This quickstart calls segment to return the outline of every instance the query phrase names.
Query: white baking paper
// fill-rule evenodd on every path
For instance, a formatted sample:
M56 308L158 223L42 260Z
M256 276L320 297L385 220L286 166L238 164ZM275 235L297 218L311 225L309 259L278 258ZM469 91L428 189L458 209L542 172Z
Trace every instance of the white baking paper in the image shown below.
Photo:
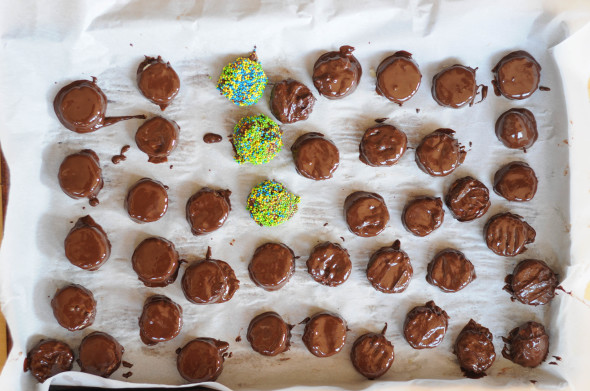
M120 368L111 378L122 381L124 372L134 372L127 382L174 385L185 383L176 371L174 351L196 336L228 340L232 353L218 382L234 390L279 389L319 386L347 389L527 389L535 386L546 389L584 389L590 310L582 301L590 273L587 260L588 210L587 125L588 101L578 90L588 77L587 29L555 50L559 69L549 49L569 36L568 14L578 21L589 6L575 3L560 14L536 1L376 1L275 2L259 1L135 2L27 2L1 5L3 25L0 52L0 139L11 170L11 192L4 239L0 253L0 303L13 332L14 346L0 379L0 390L47 390L21 369L27 350L43 337L62 339L75 348L86 334L97 329L113 335L125 348L124 359L134 364L132 369ZM312 87L310 73L317 56L345 44L353 46L364 73L356 93L336 102L319 97L309 121L283 126L285 147L276 159L262 167L234 163L227 136L241 116L269 112L270 85L258 105L246 108L234 106L216 91L215 84L223 65L254 48L272 83L291 76ZM51 104L57 91L70 81L95 76L109 100L108 115L163 114L142 96L135 85L135 72L144 55L162 55L181 75L181 92L163 115L181 125L180 143L167 164L152 165L134 143L134 134L141 121L131 120L83 136L69 131L57 121ZM512 204L491 192L492 207L483 218L465 224L454 220L448 209L442 227L425 238L415 238L404 229L399 218L406 200L418 194L442 196L455 179L471 174L491 188L494 171L511 160L526 160L539 176L539 190L533 202ZM138 281L129 261L138 242L154 234L173 240L182 257L192 261L202 258L210 245L214 256L232 265L242 285L229 303L201 306L190 304L181 293L179 281L165 288L147 288ZM543 67L541 84L552 91L539 91L526 101L510 101L491 93L483 103L457 110L439 107L430 96L431 77L443 67L457 63L477 68L477 81L491 87L492 68L503 55L520 48L529 51ZM438 128L452 128L468 151L465 163L447 178L433 178L417 169L412 148L394 168L373 168L358 160L358 143L364 130L382 117L408 134L409 145L414 148L423 136ZM534 308L510 300L502 281L519 260L541 258L554 268L573 297L560 293L550 306ZM60 190L56 175L61 160L67 155L85 148L94 149L101 159L105 183L97 208L69 198ZM72 267L63 254L63 240L75 220L89 213L106 231L113 245L111 259L99 270L93 273ZM250 188L265 178L277 179L302 198L299 211L291 221L277 228L259 228L243 207ZM375 70L381 60L399 49L412 52L424 76L418 94L401 108L375 93ZM341 163L332 180L315 182L296 174L288 148L298 136L307 131L321 131L340 148ZM294 277L283 289L268 293L251 283L246 267L255 248L266 241L283 241L300 256ZM365 267L372 252L399 239L412 261L415 276L405 293L389 295L375 291L365 278ZM451 349L455 338L471 317L493 332L497 358L485 379L464 379ZM485 246L481 230L489 217L504 210L520 214L537 230L537 239L525 254L512 259L496 256ZM137 323L146 296L165 293L184 308L184 328L175 340L149 348L140 342ZM524 369L501 357L502 336L528 319L545 323L551 338L550 358L537 369ZM202 186L231 189L232 210L225 227L207 236L193 237L184 216L185 201ZM341 213L345 196L360 189L382 194L392 217L387 229L375 238L359 238L348 232ZM56 289L69 282L82 284L93 291L99 305L96 321L89 329L72 333L58 326L48 304ZM397 355L392 369L378 381L367 381L354 370L348 358L353 341L364 332L381 330L386 322ZM301 343L302 319L320 310L336 311L347 320L350 330L344 351L330 358L315 358ZM413 350L403 339L402 328L407 311L432 299L451 316L447 337L437 349ZM460 249L474 263L478 279L459 293L446 294L425 282L426 266L434 254L445 246ZM305 261L314 244L329 239L349 249L354 271L346 283L334 289L316 284L306 272ZM267 309L280 313L294 327L291 350L276 357L263 357L252 351L244 335L251 318ZM161 221L141 225L131 222L122 205L128 188L141 177L154 178L169 186L170 208ZM506 149L494 136L494 123L500 114L511 107L526 107L536 115L540 139L526 152ZM89 384L88 375L70 372L52 380L61 384ZM132 146L126 161L114 166L109 159L127 144ZM223 143L208 145L201 140L207 131L224 135ZM122 385L93 377L92 385ZM557 365L549 365L553 355L564 357Z

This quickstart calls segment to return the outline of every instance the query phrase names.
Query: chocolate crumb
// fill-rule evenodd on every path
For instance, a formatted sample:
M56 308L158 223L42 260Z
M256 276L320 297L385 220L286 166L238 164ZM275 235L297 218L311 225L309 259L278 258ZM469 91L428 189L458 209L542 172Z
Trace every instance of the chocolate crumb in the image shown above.
M536 384L538 381L536 380L529 380L532 384Z
M323 224L324 227L328 225L327 221L326 223Z
M172 169L173 167L173 165L170 165L169 168Z
M569 143L567 139L564 139L563 142L564 144L569 145Z
M241 342L242 339L241 336L238 335L235 339L236 342Z
M416 113L420 113L420 109L418 108L416 108Z
M180 347L176 349L175 352L176 354L180 354L181 350L182 352L182 347L181 349Z
M128 368L132 368L134 364L131 363L127 361L123 360L122 363L123 367Z
M561 361L562 359L562 357L558 356L554 356L556 355L552 356L553 357L558 361Z
M472 143L473 142L469 141L469 147L472 147Z
M130 377L134 374L130 371L121 375L123 376L121 377L128 378Z
M381 118L375 119L376 124L377 123L381 123L385 122L388 118L386 116L385 118Z
M208 144L214 143L218 143L222 141L222 136L218 134L212 133L206 133L203 137L203 141Z
M231 358L233 356L233 352L230 352L227 357L227 358Z
M344 242L345 241L344 237L341 236L340 239Z
M552 90L548 87L544 86L539 86L539 90L542 91L550 91Z
M114 164L118 164L122 161L126 160L126 156L124 154L130 149L130 145L124 145L121 149L119 155L114 155L111 160L113 163Z
M283 357L278 360L280 361L285 361L290 360L290 357Z
M558 363L554 361L550 362L549 361L549 365L558 365Z

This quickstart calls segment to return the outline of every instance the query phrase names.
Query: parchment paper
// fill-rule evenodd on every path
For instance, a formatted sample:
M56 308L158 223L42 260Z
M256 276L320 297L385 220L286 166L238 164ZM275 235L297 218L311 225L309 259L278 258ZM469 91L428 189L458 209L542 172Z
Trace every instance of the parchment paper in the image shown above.
M234 390L322 386L348 389L531 388L530 379L546 389L584 388L589 310L582 298L590 273L586 260L589 172L586 163L589 141L576 127L588 113L587 95L580 99L578 77L566 83L567 104L577 108L568 115L559 70L548 49L569 36L564 14L555 15L532 1L499 1L483 6L468 1L298 2L280 3L252 1L232 2L27 2L2 6L4 25L1 46L0 90L1 140L11 171L12 184L4 239L0 253L0 303L13 332L14 347L0 379L0 390L35 390L35 380L21 371L26 352L42 337L62 339L76 349L83 336L96 329L112 334L125 348L124 360L134 363L129 383L184 384L176 369L174 351L196 336L228 340L232 353L218 382ZM293 77L312 87L310 71L319 54L349 43L364 69L358 91L341 101L319 98L309 121L283 126L285 147L277 158L265 166L236 165L227 136L242 115L269 113L270 86L257 106L240 109L219 95L214 86L223 65L255 47L271 82ZM68 131L56 120L51 103L58 89L73 80L95 76L109 100L108 115L161 114L160 109L143 98L135 86L135 72L144 55L160 55L175 67L182 81L180 94L163 115L181 125L180 141L168 164L152 165L132 141L140 120L129 121L82 136ZM448 210L442 227L426 238L416 238L404 230L399 217L407 199L419 194L442 196L455 179L471 174L491 188L494 172L510 160L526 160L539 176L539 190L533 202L512 204L491 192L492 207L484 217L468 224L455 221ZM224 304L197 306L184 299L179 281L165 288L145 288L131 268L130 257L138 242L154 234L173 240L183 259L199 260L211 245L214 257L232 265L242 285L232 300ZM541 84L552 89L520 102L490 95L483 103L460 110L441 108L430 98L431 77L442 68L455 62L478 68L477 81L491 86L491 69L504 54L521 48L530 52L543 67ZM436 128L451 127L468 150L466 162L449 177L432 179L415 165L413 148L392 168L372 168L358 161L358 144L363 131L381 117L407 133L411 148ZM554 268L573 297L561 293L549 306L534 308L510 300L502 281L519 260L541 258ZM60 190L56 176L61 159L84 148L94 149L101 159L105 183L97 208L69 198ZM259 228L249 217L243 204L251 187L265 178L276 178L303 199L294 219L277 228ZM72 267L63 254L63 240L75 220L89 213L106 231L113 245L111 259L96 273ZM375 69L382 59L399 49L412 52L424 76L418 94L401 108L374 93ZM331 180L316 183L296 174L288 148L302 132L321 131L339 147L342 163ZM267 241L283 241L300 256L294 277L283 289L270 293L256 287L248 278L247 265L255 247ZM451 349L455 338L471 317L491 329L498 359L482 380L464 380ZM414 264L414 277L407 291L390 296L373 290L364 273L370 254L398 238ZM165 294L184 307L184 328L175 340L148 348L140 342L137 323L145 298L154 293ZM537 239L524 254L513 259L496 256L485 246L481 230L489 217L504 210L520 214L537 230ZM501 337L528 319L545 323L551 337L550 358L537 369L524 369L501 357ZM187 198L203 186L230 189L233 209L225 226L209 236L193 237L183 215ZM392 217L387 229L376 238L359 238L348 232L341 213L345 196L360 189L382 194ZM48 304L56 289L69 282L82 284L93 291L98 303L98 316L90 329L72 333L58 326ZM301 344L302 320L322 309L342 314L351 329L344 350L331 358L315 358ZM377 381L368 381L354 371L349 359L351 344L363 332L380 330L388 322L387 336L395 344L396 360L391 370ZM416 351L403 340L402 327L407 311L432 299L451 316L448 332L439 348ZM478 279L459 293L446 294L425 282L426 266L434 254L444 247L458 248L474 263ZM258 313L273 309L294 325L291 350L275 358L262 357L251 350L244 335L250 320ZM314 244L327 240L341 243L350 253L354 268L348 282L334 289L316 284L305 271L305 260ZM141 225L131 222L122 205L128 188L142 176L157 179L169 186L169 211L159 222ZM506 149L494 136L495 119L510 107L526 107L536 115L540 138L528 152ZM588 77L587 28L582 37L559 47L558 56L564 80L573 75ZM61 384L88 384L88 375L71 372L53 379ZM125 161L115 166L110 160L126 143L132 146ZM207 146L201 138L207 131L224 135L224 142ZM574 5L567 11L579 19L588 8ZM94 378L92 384L116 386L120 383ZM127 368L120 368L111 378L120 381ZM564 358L555 366L548 364L553 354Z

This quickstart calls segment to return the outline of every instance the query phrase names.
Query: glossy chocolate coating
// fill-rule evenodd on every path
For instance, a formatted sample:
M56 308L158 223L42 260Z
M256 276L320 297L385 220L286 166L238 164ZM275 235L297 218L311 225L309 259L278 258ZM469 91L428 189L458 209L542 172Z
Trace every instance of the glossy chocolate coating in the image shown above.
M472 177L468 176L459 179L454 182L449 189L445 197L445 203L455 218L462 222L471 221L484 215L487 211L490 205L489 192L488 188L481 182Z
M511 330L508 337L503 339L505 344L502 350L503 357L511 361L524 367L533 368L538 366L547 358L549 347L549 338L543 325L533 321L529 321Z
M265 243L256 249L248 267L250 278L256 285L268 291L272 291L280 289L289 281L295 270L295 256L293 252L289 247L282 243Z
M61 163L58 174L58 178L61 189L69 196L75 199L88 198L92 207L98 203L96 198L103 187L102 169L101 169L98 156L94 151L86 149L74 154L67 156Z
M85 337L82 341L79 348L79 357L78 362L82 372L84 372L107 378L118 369L121 363L124 349L112 336L103 332L93 332Z
M338 315L327 312L321 312L315 314L307 321L302 338L305 345L312 354L318 357L330 357L337 353L343 348L346 338L347 326L345 320Z
M309 132L300 136L291 147L293 158L297 172L304 177L315 180L323 180L332 178L333 172L339 167L339 151L335 144L331 141L325 138L323 134L315 132Z
M366 274L369 281L376 290L386 293L399 293L404 291L408 286L413 275L413 269L409 257L404 251L400 250L400 241L396 240L390 247L383 247L373 253L368 263Z
M337 51L327 52L320 56L314 65L312 78L314 85L320 94L329 99L338 99L343 98L356 90L362 74L362 69L360 64L353 54L354 48L350 46L343 46Z
M352 266L348 251L336 243L325 242L315 246L310 255L306 263L308 272L314 280L324 285L332 287L338 286L346 281L350 275Z
M376 75L377 79L376 88L376 92L380 95L400 105L412 98L417 91L421 83L422 75L417 64L413 59L411 54L405 51L399 51L384 59L377 68Z
M211 381L215 381L223 371L224 355L229 348L229 343L210 338L196 338L185 345L178 354L177 359L177 368L180 375L189 382L196 383Z
M177 147L180 129L176 122L158 116L145 121L138 129L135 136L136 144L140 150L148 155L148 161L152 163L162 163L167 161L167 157Z
M404 154L407 148L407 138L405 133L390 125L382 124L368 128L365 132L359 145L359 159L364 163L370 166L376 167L385 166L391 166L397 163Z
M167 297L162 295L154 295L147 298L144 304L142 313L139 319L140 338L145 345L154 345L160 342L170 341L179 334L183 325L182 312L182 307Z
M104 93L96 84L96 77L92 81L84 80L75 81L67 85L60 90L56 96L53 103L55 113L60 122L68 129L78 133L87 133L96 131L100 128L114 124L120 121L135 118L145 118L145 115L114 117L106 117L107 99Z
M232 191L226 190L214 190L207 187L204 187L190 197L186 206L186 218L191 227L191 232L195 235L203 235L214 231L222 227L226 220L231 209L230 196Z
M415 158L417 164L423 171L432 176L445 176L451 173L464 162L466 155L464 148L453 136L455 132L451 129L438 129L424 137L416 149Z
M249 325L247 333L247 339L251 345L252 349L262 355L269 356L275 356L288 350L290 346L291 330L291 326L284 321L281 316L274 312L265 312L253 318Z
M177 252L173 243L161 237L151 237L144 240L136 247L132 256L132 266L138 277L147 287L164 287L174 282L177 277L180 265L178 252Z
M423 306L414 307L407 315L404 325L404 336L406 340L412 348L417 349L433 348L439 345L443 340L447 330L449 317L446 312L436 305L433 301L429 301Z
M64 242L65 254L69 261L74 265L83 269L94 271L101 267L109 258L111 251L111 244L105 232L100 225L95 222L89 215L79 218L66 237Z
M512 149L529 148L534 144L538 137L538 133L537 129L536 120L532 112L523 108L513 108L500 115L495 124L495 132L498 139L507 147Z
M160 56L156 58L145 56L145 60L138 66L137 73L137 84L142 94L153 103L160 106L161 110L165 110L167 106L171 103L178 93L180 88L180 81L178 75L171 66L169 62L164 62Z
M272 90L270 100L270 108L273 115L282 123L293 123L298 121L307 120L313 109L316 99L313 95L310 89L303 84L293 79L287 79L275 84Z
M520 50L510 53L502 58L493 69L494 79L492 82L496 95L502 95L507 98L520 100L530 97L537 89L539 84L541 67L538 63L528 52Z
M70 284L56 291L51 303L53 313L56 319L61 326L71 331L81 330L93 324L96 314L96 302L91 291L80 285L76 284Z
M132 220L138 223L153 222L158 220L163 217L167 210L168 206L168 196L166 188L161 182L146 178L142 178L132 186L127 195L124 206Z
M432 95L435 101L441 106L455 108L460 108L467 105L472 106L476 95L478 87L475 76L476 69L457 64L445 68L435 75L432 82Z
M357 338L352 347L350 356L352 364L357 371L362 375L371 380L375 379L385 374L390 368L394 361L394 346L384 335L387 325L380 334L371 332L364 334Z
M487 245L494 253L504 256L515 256L527 250L525 245L535 242L536 231L527 223L523 220L521 216L507 212L495 215L487 222L484 228L484 236Z
M522 261L517 264L512 274L507 276L505 290L522 303L535 306L549 303L555 295L555 290L559 284L556 276L552 269L544 262L540 260L530 259Z
M405 228L416 236L424 237L440 227L444 219L444 213L442 200L438 197L434 197L422 196L409 201L406 205L402 213L402 222Z
M239 287L239 281L230 265L223 261L219 260L211 259L211 249L208 248L206 259L194 262L185 270L182 280L182 289L185 296L190 302L197 304L205 304L222 303L231 299L236 291Z
M445 292L456 292L464 288L473 281L476 277L474 266L465 256L462 252L452 249L444 249L435 255L431 262L428 265L426 280L431 284L438 287Z
M206 133L203 137L203 141L208 144L217 143L221 142L223 138L221 135L214 133Z
M74 359L74 353L70 347L65 343L60 341L49 339L51 340L42 340L38 343L28 352L24 369L30 371L32 375L38 382L43 383L49 378L59 373L72 370Z
M516 201L518 202L529 201L533 199L537 190L538 180L533 169L525 162L514 161L504 166L497 171L494 176L494 191L499 195L510 201Z
M384 230L390 218L388 210L382 197L378 194L361 191L357 191L347 196L344 203L344 216L348 227L351 232L358 236L365 237L371 237L376 236Z
M466 377L473 378L480 378L486 375L485 372L493 363L496 356L493 343L493 337L490 330L471 319L458 335L454 345L454 354L457 356L460 366Z

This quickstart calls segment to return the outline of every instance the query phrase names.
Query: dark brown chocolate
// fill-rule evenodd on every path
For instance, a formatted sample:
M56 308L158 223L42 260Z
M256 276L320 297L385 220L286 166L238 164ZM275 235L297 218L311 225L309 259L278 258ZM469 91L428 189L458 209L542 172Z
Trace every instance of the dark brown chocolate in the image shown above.
M161 182L147 178L142 178L131 187L126 197L124 206L132 220L138 223L153 222L162 218L166 212L168 207L168 196L166 188Z
M454 182L449 189L445 197L445 203L453 215L457 220L462 222L471 221L484 215L490 206L489 190L483 183L472 177L468 176L459 179Z
M484 236L487 246L495 253L499 255L513 257L527 250L525 245L535 242L536 232L529 224L525 222L521 216L506 212L492 216L486 224L484 228Z
M74 359L74 353L70 347L65 343L57 340L50 339L48 340L42 340L38 343L28 352L25 364L25 370L30 371L32 375L38 382L43 383L49 378L60 373L72 370Z
M404 325L404 337L411 347L415 349L420 349L433 348L439 345L443 340L447 330L449 317L446 312L436 305L433 301L429 301L425 305L415 307L407 314Z
M537 89L539 84L541 67L539 64L528 52L520 50L508 54L502 58L492 70L494 74L494 79L492 82L496 95L502 95L509 99L515 99L519 100L529 98Z
M169 341L178 336L183 326L182 309L179 305L167 297L162 295L154 295L147 298L144 304L142 313L139 320L140 337L143 343L149 346L162 342Z
M376 167L385 166L391 166L397 163L404 154L407 148L407 139L406 134L393 126L381 124L368 128L365 132L359 145L359 159L364 163L370 166Z
M315 132L310 132L299 136L291 148L292 154L296 169L299 174L307 178L315 180L324 180L332 178L333 173L339 167L339 151L335 144L331 141L325 138L323 134Z
M177 252L173 243L161 237L151 237L144 240L136 247L132 256L132 266L138 277L147 287L164 287L174 282L177 277L180 265L178 252Z
M203 141L208 144L217 143L221 142L223 138L222 137L221 135L214 133L206 133L203 137Z
M476 97L478 88L482 88L482 100L484 100L487 94L487 86L482 85L478 86L476 80L476 69L461 65L457 64L445 68L435 75L432 82L432 95L435 101L441 106L455 108L460 108L467 105L472 106Z
M507 285L503 288L514 298L524 304L536 306L539 305L544 305L550 302L555 295L555 290L558 285L557 277L551 268L544 262L540 260L530 259L521 261L517 264L512 274L506 277Z
M56 291L51 303L53 313L56 319L61 326L71 331L81 330L93 324L96 314L96 301L91 291L80 285L76 284L70 284Z
M532 112L523 108L513 108L500 115L495 124L495 132L498 139L507 147L513 149L524 149L531 148L537 139L538 135L536 120Z
M190 197L186 206L186 218L191 227L191 232L195 235L201 235L209 233L221 228L227 219L231 209L230 196L232 191L226 190L214 190L207 187L204 187Z
M413 275L413 269L409 257L404 251L400 250L400 241L396 240L390 247L383 247L373 253L368 263L366 274L369 281L376 290L386 293L399 293L404 291L408 286Z
M314 280L324 285L332 287L340 285L346 281L351 274L352 264L347 250L343 248L337 243L325 242L315 246L310 255L306 263L308 272Z
M380 334L371 332L364 334L357 338L352 347L350 356L352 364L357 371L362 375L371 380L381 377L390 369L394 361L394 346L384 335L387 328L387 324Z
M92 206L98 204L97 196L103 187L102 169L101 169L98 156L94 151L86 149L74 154L67 156L62 162L59 169L58 176L60 186L65 194L75 199L88 198Z
M378 194L361 191L357 191L347 196L344 203L344 216L348 227L351 232L358 236L365 237L374 237L381 233L385 228L389 221L390 216L386 205L383 198Z
M473 378L479 378L486 376L485 371L493 364L496 356L493 343L493 337L490 330L471 319L458 335L454 345L454 354L457 356L460 366L466 377Z
M314 85L320 94L329 99L340 99L346 97L356 90L362 74L362 69L360 64L353 54L354 48L350 46L343 46L337 51L327 52L320 56L314 65L312 78Z
M167 162L168 155L177 147L180 129L176 122L158 116L145 121L138 129L135 136L136 144L140 150L148 155L148 161L152 163L160 163Z
M137 84L142 94L153 103L159 106L164 111L177 95L180 88L180 80L175 70L171 67L169 62L164 62L160 56L156 58L145 56L145 60L138 66L137 73Z
M525 162L514 161L504 166L497 171L494 176L494 191L499 195L510 201L514 201L521 202L533 200L537 190L538 180L533 169Z
M431 284L438 287L445 292L456 292L464 288L473 281L476 277L474 266L465 256L462 252L454 249L444 249L435 255L431 262L428 265L426 280Z
M316 100L309 88L297 81L292 79L287 79L275 84L272 90L270 100L270 108L273 115L282 123L292 123L307 119L311 113Z
M402 222L405 228L416 236L424 237L440 227L444 219L444 212L442 199L438 197L434 197L422 196L409 201L406 205L402 213Z
M280 289L289 281L295 270L295 256L293 252L289 247L282 243L265 243L256 249L248 267L250 278L256 285L268 291L272 291Z
M84 338L81 343L79 349L79 357L77 361L80 366L82 372L84 372L107 378L119 368L122 358L125 349L119 344L117 340L108 334L95 331Z
M74 265L83 269L93 271L98 269L107 261L110 256L111 250L111 244L105 232L100 225L95 222L89 215L79 218L66 237L64 242L65 254L69 261Z
M247 333L247 339L251 345L252 349L262 355L269 356L275 356L288 350L290 346L291 330L292 327L283 320L281 316L274 312L265 312L253 318L249 325Z
M529 321L511 330L508 337L503 339L505 344L502 350L503 357L515 363L524 367L533 368L538 366L547 358L549 347L549 338L543 325L533 321Z
M180 375L189 382L196 383L211 381L215 381L223 371L224 355L230 347L227 342L209 338L196 338L186 344L179 352L177 358L177 368Z
M313 315L306 323L302 339L308 350L314 355L318 357L330 357L341 351L346 340L347 325L344 319L339 316L339 315L327 312L321 312Z
M416 149L415 158L418 167L431 176L447 176L465 161L466 152L463 146L454 137L455 132L451 129L438 129L424 137Z
M417 91L421 83L422 75L417 64L413 59L411 54L405 51L399 51L384 59L377 68L376 75L377 79L376 88L376 92L380 95L400 105L412 98Z

